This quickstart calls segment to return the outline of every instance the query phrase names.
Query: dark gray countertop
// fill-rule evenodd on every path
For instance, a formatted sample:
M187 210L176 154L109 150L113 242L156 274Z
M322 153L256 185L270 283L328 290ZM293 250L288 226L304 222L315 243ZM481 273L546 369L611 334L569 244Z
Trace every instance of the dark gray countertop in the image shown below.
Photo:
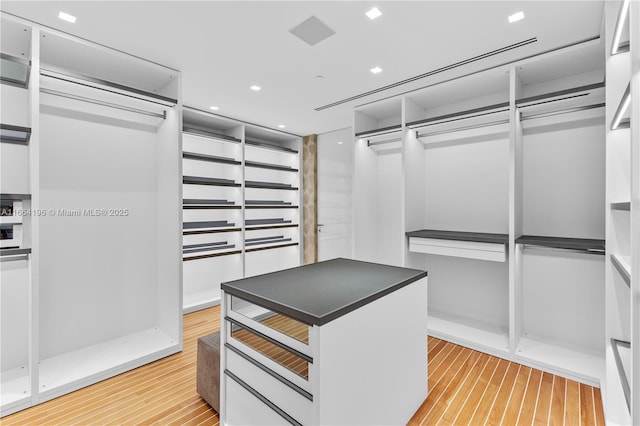
M326 261L244 279L222 283L221 287L228 294L237 296L256 304L291 317L307 324L322 325L327 323L426 276L424 271L339 258Z

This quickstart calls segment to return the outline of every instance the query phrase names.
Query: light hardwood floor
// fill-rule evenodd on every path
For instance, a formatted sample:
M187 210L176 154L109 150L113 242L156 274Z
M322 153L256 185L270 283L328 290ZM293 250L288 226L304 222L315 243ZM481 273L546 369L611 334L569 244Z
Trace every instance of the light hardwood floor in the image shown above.
M433 338L429 337L429 396L410 421L411 425L453 424L468 425L502 424L507 425L525 424L576 425L604 425L600 393L597 389ZM219 425L218 415L197 395L195 381L197 338L219 329L219 306L184 316L184 350L180 353L12 415L0 419L1 425L131 425L135 424L190 425Z

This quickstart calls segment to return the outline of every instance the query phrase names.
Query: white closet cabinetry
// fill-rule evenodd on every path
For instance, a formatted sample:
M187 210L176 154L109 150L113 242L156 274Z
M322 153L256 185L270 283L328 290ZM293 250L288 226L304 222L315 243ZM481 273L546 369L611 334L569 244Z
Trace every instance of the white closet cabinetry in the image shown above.
M180 79L178 72L56 32L3 16L3 21L31 28L31 62L27 121L30 127L28 179L23 195L3 191L2 199L18 197L31 214L23 219L22 245L31 249L28 260L2 263L2 326L3 352L2 415L45 401L179 351L182 346L180 237L180 102L178 98ZM23 398L16 400L17 368L28 373L19 379ZM15 369L6 375L4 369ZM5 387L5 379L13 382ZM7 346L5 338L13 339Z

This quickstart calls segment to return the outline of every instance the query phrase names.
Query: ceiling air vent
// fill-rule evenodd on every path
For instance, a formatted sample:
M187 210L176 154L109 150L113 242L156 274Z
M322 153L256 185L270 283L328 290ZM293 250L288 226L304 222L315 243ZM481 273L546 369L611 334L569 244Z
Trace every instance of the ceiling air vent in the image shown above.
M537 42L537 37L533 37L495 50L454 63L416 76L406 79L363 93L347 98L322 106L314 109L317 111L321 111L336 106L396 87L459 67L487 58Z
M313 46L318 43L335 34L336 32L315 16L312 16L288 31L304 42L311 46Z

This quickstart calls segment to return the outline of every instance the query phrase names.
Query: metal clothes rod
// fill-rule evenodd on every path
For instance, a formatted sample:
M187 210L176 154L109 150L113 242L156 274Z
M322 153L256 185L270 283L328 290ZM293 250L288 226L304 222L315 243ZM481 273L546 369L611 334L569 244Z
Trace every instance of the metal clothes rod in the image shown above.
M605 106L605 103L597 103L599 104L586 105L586 106L571 108L564 109L546 113L542 113L526 116L522 116L521 119L522 121L527 120L539 118L548 117L569 113L577 112L582 111L593 109L601 108Z
M509 119L504 119L500 120L497 120L485 123L481 123L479 124L461 127L457 127L452 129L439 131L438 132L420 133L416 130L416 137L419 138L444 134L457 132L459 131L470 130L480 128L489 127L494 125L505 124L509 124Z
M166 119L166 111L159 113L144 110L130 107L123 106L121 105L103 101L100 101L93 99L54 90L50 89L42 88L39 90L43 93L51 94L52 95L71 99L103 106L105 106L130 112L146 115L159 118Z
M402 141L402 138L398 137L400 138L396 138L378 141L371 142L371 141L367 139L367 146L372 146L385 144L389 143Z

